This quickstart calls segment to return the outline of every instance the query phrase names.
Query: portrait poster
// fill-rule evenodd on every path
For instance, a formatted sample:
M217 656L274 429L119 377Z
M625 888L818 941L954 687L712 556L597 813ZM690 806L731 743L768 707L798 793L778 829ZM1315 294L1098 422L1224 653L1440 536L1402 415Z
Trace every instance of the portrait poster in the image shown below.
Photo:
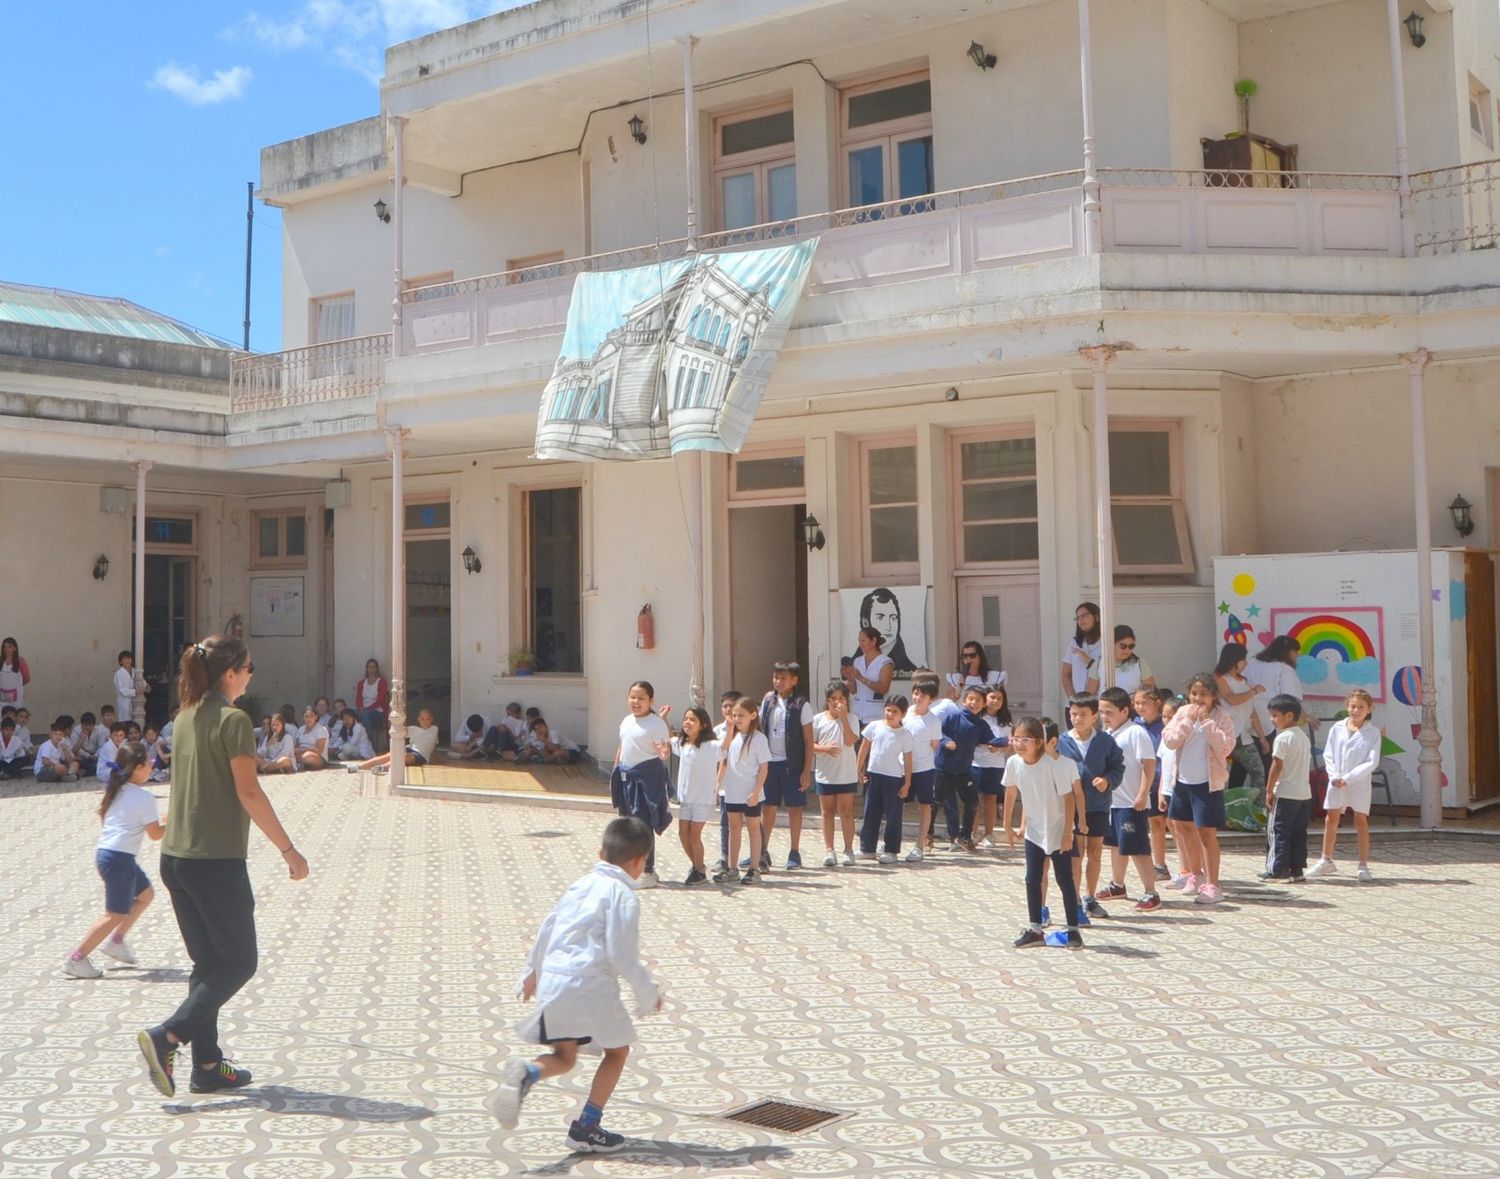
M304 635L304 579L300 577L252 577L250 581L250 637L300 637Z
M893 659L895 680L910 680L913 670L928 666L928 645L926 635L928 589L924 586L889 586L870 588L847 588L839 590L841 657L851 659L860 653L857 637L861 627L872 626L881 633L883 641L881 652Z

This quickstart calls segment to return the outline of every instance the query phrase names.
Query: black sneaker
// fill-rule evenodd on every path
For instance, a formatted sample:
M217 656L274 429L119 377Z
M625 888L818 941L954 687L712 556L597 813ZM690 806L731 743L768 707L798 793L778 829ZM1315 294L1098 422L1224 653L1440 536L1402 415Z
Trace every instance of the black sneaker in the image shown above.
M762 882L763 878L760 872L753 868L745 871L739 882L744 885L757 884Z
M586 1126L576 1119L571 1125L566 1140L567 1148L576 1153L610 1153L620 1150L626 1143L623 1135L607 1131L600 1124Z
M1067 932L1067 948L1071 950L1075 950L1084 948L1084 942L1082 938L1081 933L1075 930L1071 930Z
M1107 917L1108 913L1099 902L1096 898L1090 897L1085 900L1085 910L1090 917Z
M768 852L763 849L758 866L760 872L770 871L773 866L771 858Z
M138 1036L138 1044L146 1062L151 1082L159 1092L168 1097L176 1095L173 1074L176 1047L167 1038L165 1030L159 1027L142 1030Z
M1280 874L1269 871L1264 871L1256 874L1256 878L1261 881L1270 882L1284 882L1291 879L1290 875Z
M1307 877L1302 873L1296 873L1289 878L1289 883L1300 884L1306 883Z
M195 1066L191 1071L190 1092L202 1094L243 1087L251 1082L252 1076L250 1070L236 1067L231 1061L224 1059L210 1069L203 1069Z
M688 886L692 886L704 883L708 880L706 873L694 868L689 873L684 880L684 885Z
M735 884L740 882L741 878L739 871L726 867L721 868L714 873L712 877L712 882L720 884Z
M1013 942L1013 946L1017 949L1045 945L1045 937L1040 931L1028 928Z

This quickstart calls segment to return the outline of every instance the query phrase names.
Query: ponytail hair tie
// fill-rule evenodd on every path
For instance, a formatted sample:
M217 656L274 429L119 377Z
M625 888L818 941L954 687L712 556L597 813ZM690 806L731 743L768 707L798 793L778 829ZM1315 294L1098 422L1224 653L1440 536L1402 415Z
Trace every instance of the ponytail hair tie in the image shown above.
M195 643L194 646L194 650L200 659L206 659L207 654L205 649L201 644Z
M117 761L110 760L105 763L108 769L118 772L122 770L123 766Z

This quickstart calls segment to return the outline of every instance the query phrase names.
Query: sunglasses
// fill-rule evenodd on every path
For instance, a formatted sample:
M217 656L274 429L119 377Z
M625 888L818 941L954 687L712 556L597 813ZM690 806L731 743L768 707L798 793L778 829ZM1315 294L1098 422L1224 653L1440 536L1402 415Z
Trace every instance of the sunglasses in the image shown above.
M1123 650L1133 650L1136 648L1136 644L1132 642L1122 642L1116 645Z
M975 659L979 658L981 653L976 651L961 651L961 657L967 659Z
M253 661L249 661L244 667L240 669L252 675L255 673L255 665Z

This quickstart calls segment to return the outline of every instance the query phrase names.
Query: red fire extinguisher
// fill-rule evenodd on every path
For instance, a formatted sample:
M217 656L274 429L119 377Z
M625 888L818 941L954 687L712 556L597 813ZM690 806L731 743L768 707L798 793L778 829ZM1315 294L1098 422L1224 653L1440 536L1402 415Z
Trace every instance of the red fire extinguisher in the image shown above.
M651 606L647 604L642 606L638 614L636 648L644 650L653 650L655 645L654 634L654 620Z

